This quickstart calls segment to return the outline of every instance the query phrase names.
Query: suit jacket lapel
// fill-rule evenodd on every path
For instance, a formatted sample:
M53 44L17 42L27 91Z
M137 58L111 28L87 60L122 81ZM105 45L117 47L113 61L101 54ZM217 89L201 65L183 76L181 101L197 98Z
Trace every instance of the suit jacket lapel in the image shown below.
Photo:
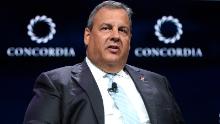
M99 123L100 124L104 124L104 112L103 101L101 95L101 94L93 76L85 60L84 60L81 65L82 66L78 66L78 68L74 68L73 73L73 77L78 83L85 91L88 96L92 106L97 119Z
M129 74L133 80L135 84L137 89L139 92L142 98L148 113L150 120L152 124L157 123L157 119L156 117L157 113L155 112L158 112L154 109L158 109L155 106L155 102L156 102L153 94L156 92L157 92L158 88L157 90L153 85L153 83L148 81L147 78L148 77L143 76L145 75L141 73L139 69L130 67L131 66L127 65L125 67L126 70Z

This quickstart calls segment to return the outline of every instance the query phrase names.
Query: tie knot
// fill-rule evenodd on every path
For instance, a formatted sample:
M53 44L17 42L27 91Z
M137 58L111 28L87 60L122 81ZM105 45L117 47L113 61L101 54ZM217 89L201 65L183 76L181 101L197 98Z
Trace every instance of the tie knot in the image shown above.
M115 73L108 73L103 76L109 79L109 80L113 80L114 76L118 75Z

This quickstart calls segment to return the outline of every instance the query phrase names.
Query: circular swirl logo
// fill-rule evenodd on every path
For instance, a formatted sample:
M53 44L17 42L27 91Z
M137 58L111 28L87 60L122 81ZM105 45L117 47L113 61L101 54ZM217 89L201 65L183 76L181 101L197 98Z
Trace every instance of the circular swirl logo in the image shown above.
M54 35L56 32L55 27L56 27L55 23L53 23L52 19L47 17L48 16L42 15L44 16L37 16L34 18L30 20L30 22L27 27L28 31L27 33L30 37L32 41L37 41L35 42L39 44L42 43L46 43L50 40L52 40ZM44 25L44 28L46 24L46 28L49 30L45 33L47 34L41 35L37 35L35 30L36 30L37 25L41 23L45 24Z
M177 18L175 18L172 16L163 16L162 18L157 20L157 24L154 26L155 32L155 34L158 38L158 40L164 42L165 44L174 43L178 40L179 40L182 34L183 34L182 25ZM164 35L161 31L161 27L166 23L170 23L174 25L175 25L176 28L175 33L173 36L169 36L169 37Z

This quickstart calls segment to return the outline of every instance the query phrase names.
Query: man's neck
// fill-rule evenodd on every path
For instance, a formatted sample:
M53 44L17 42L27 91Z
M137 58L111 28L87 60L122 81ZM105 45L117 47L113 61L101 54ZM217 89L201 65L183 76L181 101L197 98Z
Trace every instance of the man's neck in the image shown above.
M117 73L123 69L123 67L117 67L114 65L103 63L105 64L98 64L94 62L87 56L86 59L95 66L101 70L106 73Z

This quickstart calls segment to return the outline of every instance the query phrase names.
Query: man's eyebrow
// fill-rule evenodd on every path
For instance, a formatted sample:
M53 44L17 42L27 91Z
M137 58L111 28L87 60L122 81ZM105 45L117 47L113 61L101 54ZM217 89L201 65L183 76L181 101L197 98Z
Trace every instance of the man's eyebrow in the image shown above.
M101 26L107 25L108 26L112 26L112 24L106 23L102 23Z
M130 27L126 26L119 26L119 29L121 29L125 30L130 31Z
M119 28L124 28L129 29L129 27L127 26L119 26Z

